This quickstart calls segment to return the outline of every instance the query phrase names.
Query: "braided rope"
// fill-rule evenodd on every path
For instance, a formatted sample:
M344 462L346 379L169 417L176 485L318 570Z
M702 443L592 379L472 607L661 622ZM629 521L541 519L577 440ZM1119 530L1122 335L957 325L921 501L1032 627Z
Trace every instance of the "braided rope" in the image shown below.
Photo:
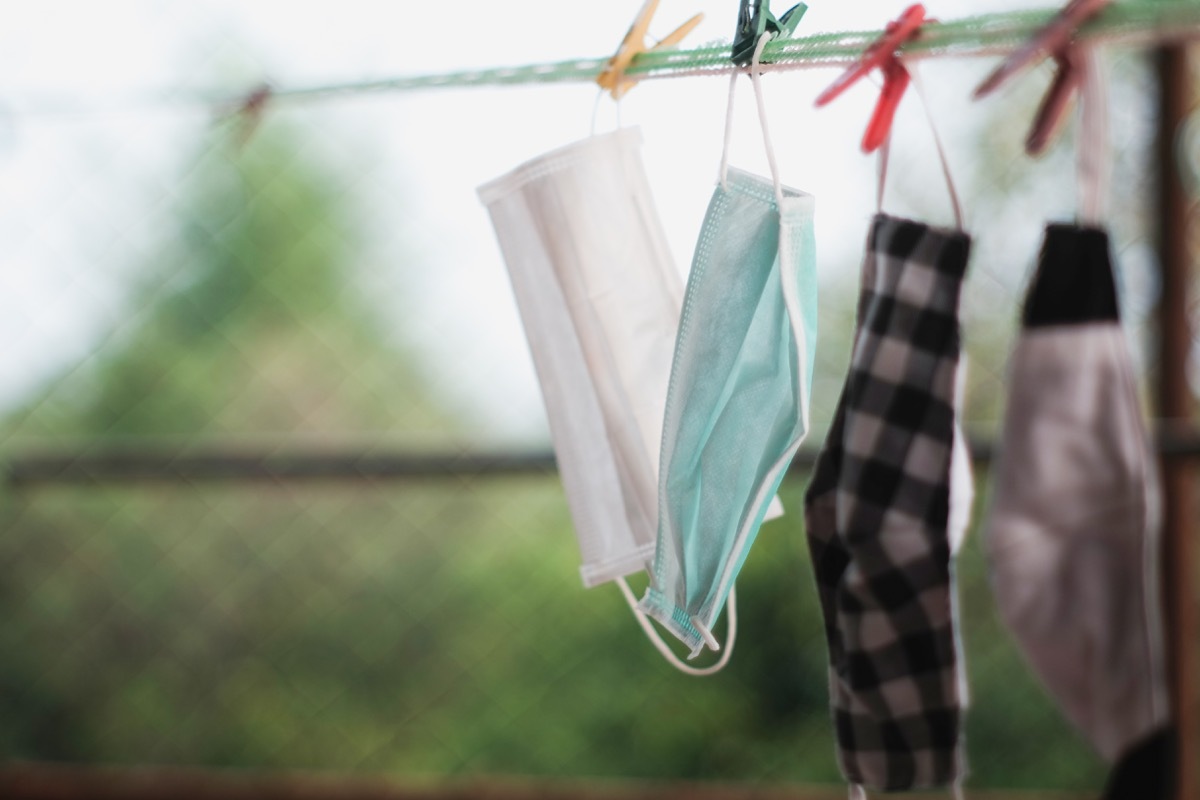
M271 89L271 100L312 101L360 94L595 81L609 58L603 57L517 66L410 76L336 84ZM1055 8L987 14L924 25L919 36L902 48L907 58L960 57L1005 54L1026 41L1055 15ZM1133 0L1112 5L1079 32L1080 41L1142 44L1200 39L1200 4L1194 0ZM770 41L763 50L760 70L765 72L847 65L881 34L880 30L823 33ZM731 44L720 41L695 48L639 53L624 74L644 80L703 75L726 75L746 68L734 66L729 57ZM236 109L244 104L246 98L214 93L177 90L125 103L118 109L103 109L61 102L13 104L19 114L68 114L102 110L127 110L140 106L201 106Z

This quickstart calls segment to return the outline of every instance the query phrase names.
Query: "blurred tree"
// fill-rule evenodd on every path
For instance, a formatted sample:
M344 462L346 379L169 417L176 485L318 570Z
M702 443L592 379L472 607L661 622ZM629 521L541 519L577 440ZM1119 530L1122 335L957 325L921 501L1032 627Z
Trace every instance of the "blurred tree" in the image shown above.
M204 148L174 194L171 217L178 226L166 249L141 271L143 279L130 295L128 317L111 333L93 359L67 374L7 425L13 433L100 436L206 436L243 433L265 434L419 432L424 436L453 431L458 425L423 387L413 358L388 342L376 320L380 308L358 292L354 276L357 234L352 203L338 180L296 133L281 125L266 124L244 148L222 140Z
M32 489L0 498L0 757L385 771L422 776L473 772L640 777L837 781L825 689L825 650L800 527L801 484L787 483L788 517L766 527L742 574L742 637L730 668L707 681L679 676L648 646L613 587L581 592L569 519L557 481L546 476L503 480L375 485L173 485ZM359 434L454 439L459 425L422 383L412 355L383 340L372 300L356 291L354 202L299 134L269 123L243 152L221 145L206 149L184 177L170 209L178 230L132 292L128 317L95 354L2 425L9 433L62 437L169 437L183 442L265 434L284 437ZM979 689L1002 713L1031 706L1027 688L1000 674ZM1079 786L1091 765L1069 746L1041 747L1061 765L1048 786ZM820 379L835 398L849 347L849 325L840 324ZM972 744L986 768L994 748L996 724ZM1009 782L1039 783L1039 776L1001 761ZM836 305L852 311L857 288L845 282Z

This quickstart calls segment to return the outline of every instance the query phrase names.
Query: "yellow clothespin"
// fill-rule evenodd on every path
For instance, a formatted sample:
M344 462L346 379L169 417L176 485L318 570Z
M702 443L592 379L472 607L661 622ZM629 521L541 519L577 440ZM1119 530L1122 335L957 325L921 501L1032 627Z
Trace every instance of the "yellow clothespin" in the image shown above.
M635 57L641 53L654 51L675 45L681 41L703 20L703 14L697 14L653 46L647 47L645 41L651 19L657 8L659 0L646 0L615 54L609 61L595 81L603 88L609 91L614 99L619 99L637 83L637 78L627 78L624 73Z

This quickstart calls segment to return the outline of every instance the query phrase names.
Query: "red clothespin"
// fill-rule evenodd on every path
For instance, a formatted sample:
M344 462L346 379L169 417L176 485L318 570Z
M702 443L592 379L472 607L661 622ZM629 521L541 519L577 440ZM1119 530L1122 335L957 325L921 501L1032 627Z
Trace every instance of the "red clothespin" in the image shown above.
M911 6L896 20L888 24L883 35L867 48L857 63L845 72L816 99L816 107L824 106L839 96L848 88L875 68L879 68L884 74L883 88L862 142L862 150L868 154L879 148L888 137L896 111L910 82L909 73L896 55L897 50L906 42L917 35L921 26L926 22L924 5L918 3Z
M703 14L696 14L677 29L652 46L647 47L645 41L651 20L657 8L659 0L646 0L616 52L609 60L596 81L602 88L609 91L613 98L618 100L636 84L636 78L626 77L625 71L631 64L634 58L642 53L663 49L677 44L703 20Z
M257 130L273 93L272 86L263 82L235 104L218 113L218 121L231 120L238 125L234 138L235 147L240 150L246 146Z
M1112 0L1071 0L1060 12L1027 43L1004 60L975 91L973 97L979 99L989 94L1009 79L1031 65L1049 56L1054 58L1058 65L1056 75L1036 115L1034 125L1026 141L1026 151L1031 155L1040 155L1065 123L1070 102L1082 79L1082 71L1077 62L1075 36L1081 26L1109 5Z

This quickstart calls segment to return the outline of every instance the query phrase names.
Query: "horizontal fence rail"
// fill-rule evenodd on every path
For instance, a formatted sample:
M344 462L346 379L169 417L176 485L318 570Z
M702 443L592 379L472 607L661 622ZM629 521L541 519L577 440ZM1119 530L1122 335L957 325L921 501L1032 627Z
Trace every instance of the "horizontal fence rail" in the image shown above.
M416 453L403 451L365 452L360 448L254 448L229 444L189 446L185 452L151 442L95 444L81 449L31 447L8 457L3 469L3 479L9 488L18 489L37 485L172 481L411 480L459 477L498 477L546 474L557 470L553 451L533 451ZM1158 426L1154 446L1161 457L1169 461L1191 461L1200 458L1200 429L1165 423ZM993 438L972 435L968 440L972 459L978 465L988 465L995 457L1000 444ZM820 451L815 446L800 450L792 462L791 475L811 470Z
M428 786L408 786L382 779L293 774L247 773L181 768L138 768L134 769L71 767L37 764L0 765L0 790L6 800L240 800L845 800L845 790L840 787L812 787L682 783L642 783L609 781L547 782L527 780L480 778ZM1084 800L1084 794L972 790L969 796L975 800ZM905 793L911 800L927 800L944 797L945 793Z

